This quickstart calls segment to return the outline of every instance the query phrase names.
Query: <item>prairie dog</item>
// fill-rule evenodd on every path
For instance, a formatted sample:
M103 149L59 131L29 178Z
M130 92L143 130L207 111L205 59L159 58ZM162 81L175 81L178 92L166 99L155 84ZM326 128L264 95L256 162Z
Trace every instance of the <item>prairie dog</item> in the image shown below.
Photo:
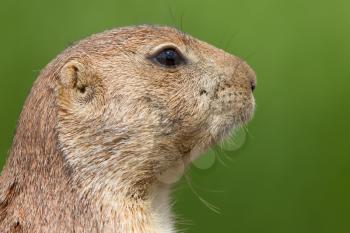
M19 232L28 233L98 233L168 233L175 232L169 204L170 185L158 179L170 169L179 164L186 166L190 160L226 136L231 129L251 119L255 104L252 92L256 84L254 71L241 59L170 27L143 25L115 29L96 34L80 41L63 51L43 69L33 86L21 113L7 163L0 178L0 232L7 233Z

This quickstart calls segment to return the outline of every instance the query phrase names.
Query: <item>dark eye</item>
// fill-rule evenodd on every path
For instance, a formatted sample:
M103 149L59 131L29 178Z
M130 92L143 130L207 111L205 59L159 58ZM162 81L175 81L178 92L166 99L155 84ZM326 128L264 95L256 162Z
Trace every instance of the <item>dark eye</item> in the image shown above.
M185 59L183 58L181 54L179 54L176 50L171 48L167 48L159 52L153 59L158 63L164 66L172 68L182 64L185 63Z

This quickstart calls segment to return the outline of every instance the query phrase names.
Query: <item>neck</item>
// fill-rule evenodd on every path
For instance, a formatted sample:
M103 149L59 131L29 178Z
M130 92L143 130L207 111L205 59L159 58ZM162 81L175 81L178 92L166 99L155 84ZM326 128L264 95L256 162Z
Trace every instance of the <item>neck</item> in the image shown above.
M89 211L82 215L79 221L84 225L83 229L92 229L97 231L95 232L118 233L130 233L134 232L143 233L170 233L175 232L173 229L172 218L170 212L170 204L169 198L170 188L168 185L160 184L156 184L152 188L149 194L145 199L136 199L129 196L125 196L120 193L116 193L108 191L104 191L98 194L87 194L84 199L79 202L84 205L85 202L89 203ZM95 222L101 223L97 226L90 225Z
M172 217L170 213L170 186L165 184L159 183L153 184L147 195L142 198L136 198L127 192L110 191L106 185L106 189L94 190L88 191L82 187L73 186L68 176L63 174L63 170L51 172L53 170L47 170L39 169L45 173L32 173L33 179L27 180L30 184L28 188L24 186L12 188L9 184L9 190L18 190L24 194L10 192L9 198L14 198L9 202L13 209L22 209L25 217L22 219L16 212L10 213L6 218L14 224L18 221L24 229L28 229L28 232L48 232L52 229L56 229L60 232L70 232L83 233L88 232L95 233L99 232L110 233L173 233ZM62 160L58 159L49 165L55 166L62 163ZM40 177L53 177L50 179L40 179ZM26 223L31 224L26 227Z

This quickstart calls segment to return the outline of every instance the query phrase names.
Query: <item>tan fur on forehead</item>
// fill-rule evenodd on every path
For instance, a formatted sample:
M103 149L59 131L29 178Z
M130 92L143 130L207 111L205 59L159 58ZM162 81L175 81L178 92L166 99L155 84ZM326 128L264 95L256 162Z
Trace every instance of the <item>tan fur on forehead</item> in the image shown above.
M0 232L95 232L116 233L132 232L147 233L174 232L169 204L170 185L158 179L172 168L188 164L192 157L197 156L214 143L225 137L228 131L250 119L254 108L254 100L251 89L255 83L255 74L247 64L240 59L171 27L143 25L110 30L91 36L76 43L57 56L41 73L34 85L21 113L9 158L0 178ZM153 58L168 46L181 54L185 62L178 66L170 68L160 64Z
M187 44L193 39L182 32L170 27L162 26L141 25L141 26L121 28L105 31L105 32L93 35L85 39L80 41L72 46L71 47L75 49L78 47L83 49L85 51L97 55L101 55L105 56L119 52L123 53L134 52L137 47L142 43L151 41L155 43L165 41L171 41L177 43Z

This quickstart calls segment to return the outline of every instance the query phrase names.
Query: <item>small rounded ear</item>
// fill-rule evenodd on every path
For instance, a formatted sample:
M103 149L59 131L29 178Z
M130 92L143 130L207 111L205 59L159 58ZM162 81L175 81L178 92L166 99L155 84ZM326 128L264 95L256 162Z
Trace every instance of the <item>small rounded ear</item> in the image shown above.
M61 100L66 102L75 103L79 105L83 105L89 103L93 104L103 102L104 98L104 88L102 80L97 71L94 65L89 62L89 58L77 57L79 58L71 58L61 69L59 75L59 84L57 88L57 92Z
M83 118L78 119L91 119L100 116L102 110L105 103L105 88L103 84L103 81L96 68L93 64L89 62L89 58L77 57L79 58L72 58L66 62L58 72L58 83L56 90L57 102L60 116L65 117L72 114L74 115L78 115Z
M65 64L61 70L60 79L62 86L66 88L71 88L76 89L83 93L84 93L89 82L89 79L93 79L93 75L88 66L76 60L71 60Z

